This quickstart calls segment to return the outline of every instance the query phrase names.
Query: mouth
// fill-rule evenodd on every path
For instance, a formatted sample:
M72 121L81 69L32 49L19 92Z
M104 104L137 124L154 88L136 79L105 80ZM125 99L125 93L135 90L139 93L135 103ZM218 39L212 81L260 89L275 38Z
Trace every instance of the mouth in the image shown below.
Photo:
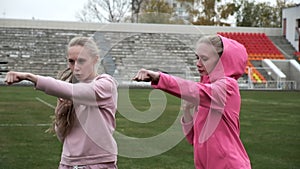
M198 72L201 73L205 72L205 70L203 69L198 69Z
M77 78L80 78L81 75L79 74L75 74L73 75Z

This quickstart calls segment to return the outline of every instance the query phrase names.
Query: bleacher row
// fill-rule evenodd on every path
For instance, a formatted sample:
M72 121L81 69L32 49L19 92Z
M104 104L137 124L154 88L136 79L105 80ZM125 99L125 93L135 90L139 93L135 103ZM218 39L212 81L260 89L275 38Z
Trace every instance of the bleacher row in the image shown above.
M262 83L266 82L266 77L264 77L260 71L256 69L252 62L259 61L265 59L285 59L284 55L280 52L270 39L263 33L256 33L236 32L219 32L218 34L235 40L239 42L244 45L247 51L248 55L248 65L245 71L247 75L250 68L251 70L251 77L250 77L253 82L257 82Z
M106 63L103 66L106 71L109 70L119 81L130 81L139 68L143 67L168 72L168 73L186 78L186 72L193 72L190 74L197 74L196 70L188 70L190 66L194 64L193 60L195 59L194 53L192 49L194 42L198 40L201 35L194 35L158 33L112 32L103 32L72 30L54 29L32 28L4 28L0 27L0 78L4 78L6 72L10 70L19 71L26 71L42 75L56 77L57 73L66 67L65 51L68 41L75 36L93 36L101 51L100 55L105 60L101 63Z
M151 33L135 33L113 32L100 32L73 30L42 29L20 28L0 28L0 67L1 73L9 70L26 71L55 77L58 71L66 67L65 58L65 46L70 39L75 36L94 36L102 51L105 51L113 65L111 69L118 78L130 79L139 68L143 67L165 71L171 74L188 78L187 74L195 77L199 77L197 71L193 69L194 61L193 45L202 35L185 34ZM260 66L256 64L263 59L285 59L284 55L279 51L266 34L262 33L232 32L219 32L220 35L236 40L241 43L246 47L249 57L248 66L245 72L245 76L249 75L247 70L251 70L251 78L253 82L265 82L267 78L265 74L255 68Z

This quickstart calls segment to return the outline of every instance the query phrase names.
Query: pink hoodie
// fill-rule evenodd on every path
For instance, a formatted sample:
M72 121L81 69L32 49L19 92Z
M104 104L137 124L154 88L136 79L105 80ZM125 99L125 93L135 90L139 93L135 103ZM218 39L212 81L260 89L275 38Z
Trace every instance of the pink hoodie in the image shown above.
M207 76L201 77L201 82L193 82L162 73L160 73L160 78L158 84L152 84L153 88L161 89L171 94L193 103L199 105L193 116L193 121L189 123L185 123L182 121L183 130L189 143L191 143L194 147L194 157L195 167L198 169L251 169L250 161L245 149L240 139L240 131L239 116L241 101L237 79L244 73L247 62L247 52L243 45L233 40L220 36L222 40L224 49L219 61L213 71Z
M36 89L41 90L50 95L61 98L68 99L73 101L77 118L71 131L64 140L63 145L63 149L60 163L69 166L81 165L96 164L111 162L116 162L117 158L117 145L112 135L115 129L115 114L117 106L117 84L111 76L105 74L100 75L90 82L73 84L58 80L48 77L38 76L36 87Z

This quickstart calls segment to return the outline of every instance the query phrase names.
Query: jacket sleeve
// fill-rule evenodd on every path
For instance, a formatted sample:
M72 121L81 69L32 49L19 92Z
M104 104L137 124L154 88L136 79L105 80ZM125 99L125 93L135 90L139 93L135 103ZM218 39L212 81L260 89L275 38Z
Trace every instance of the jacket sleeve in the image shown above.
M193 121L191 121L187 123L184 122L183 118L183 116L181 120L182 128L183 132L188 142L193 145L194 133L193 126L193 124L194 126Z
M199 105L208 108L223 110L224 108L225 103L226 99L226 85L225 80L219 80L218 82L211 84L205 84L188 80L162 73L160 73L160 78L157 84L151 83L153 84L151 84L153 88L160 89L175 96L188 101L196 105Z
M113 80L107 76L98 77L97 79L89 83L79 83L73 84L59 80L49 77L38 76L37 84L36 85L36 89L43 91L47 94L61 98L72 100L75 103L85 105L89 105L93 106L104 104L101 102L106 102L106 100L112 97L112 95L116 93L116 85L114 81L115 80Z

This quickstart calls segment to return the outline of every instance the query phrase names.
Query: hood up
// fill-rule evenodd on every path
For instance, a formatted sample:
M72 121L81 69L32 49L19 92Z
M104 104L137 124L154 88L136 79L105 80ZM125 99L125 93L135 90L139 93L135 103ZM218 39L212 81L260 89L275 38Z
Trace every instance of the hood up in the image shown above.
M201 77L201 81L204 82L208 82L208 81L212 82L218 79L226 77L230 77L236 79L236 80L242 76L244 74L248 59L248 55L245 47L237 41L218 35L221 39L223 43L223 52L219 60L219 61L212 72L207 76L205 76Z

